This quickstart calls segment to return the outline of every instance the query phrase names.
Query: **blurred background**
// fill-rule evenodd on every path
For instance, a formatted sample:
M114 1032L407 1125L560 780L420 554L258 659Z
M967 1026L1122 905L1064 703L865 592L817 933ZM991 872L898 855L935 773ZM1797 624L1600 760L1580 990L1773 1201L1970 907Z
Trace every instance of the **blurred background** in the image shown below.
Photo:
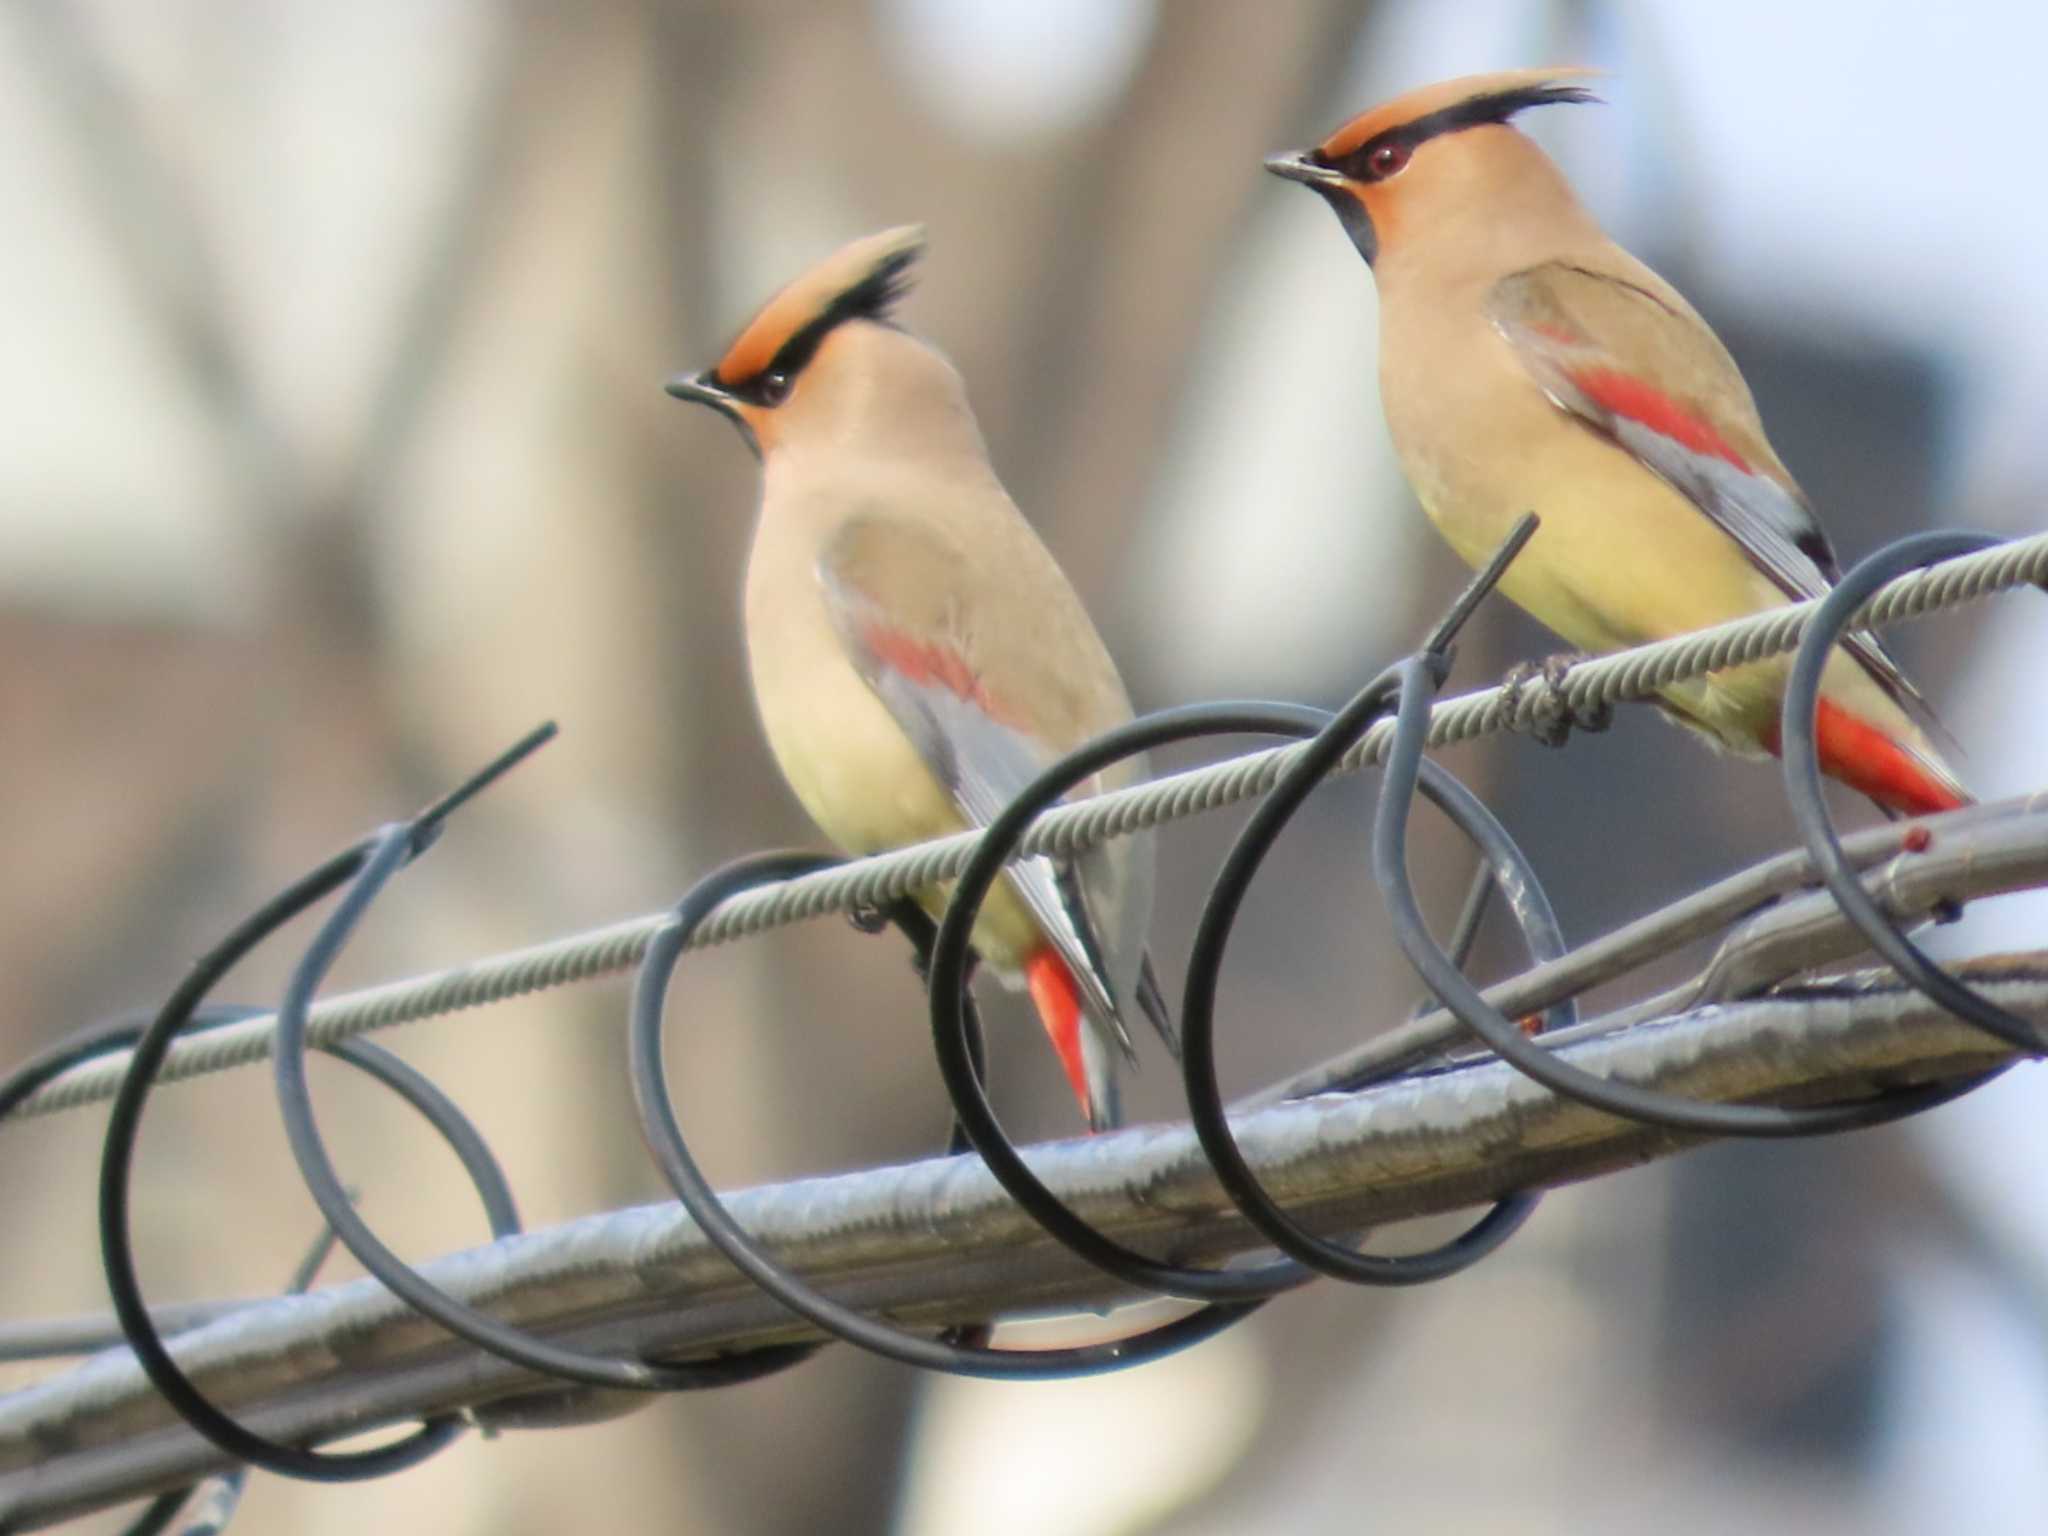
M0 293L0 674L10 875L0 889L0 1061L167 991L189 959L274 888L371 825L419 806L542 717L565 737L479 804L381 904L336 985L380 980L653 910L731 854L816 840L770 767L747 701L736 609L757 471L727 425L663 396L664 377L709 362L767 293L850 236L921 219L932 248L904 317L963 369L999 470L1090 603L1141 708L1245 693L1333 703L1419 635L1461 578L1394 471L1376 400L1372 283L1323 205L1257 168L1380 98L1453 73L1567 60L1604 67L1607 106L1527 116L1616 235L1684 288L1727 339L1846 560L1922 525L2033 531L2048 522L2048 231L2036 97L2048 12L2027 4L1329 0L873 0L835 4L11 0L0 7ZM1314 1287L1201 1350L1121 1380L1056 1386L933 1385L840 1348L785 1376L586 1428L462 1445L396 1480L326 1489L255 1479L247 1529L1219 1532L1396 1525L1455 1531L2036 1530L2048 1493L2048 1250L2037 1073L1918 1122L1820 1145L1716 1149L1554 1196L1501 1256L1448 1284L1397 1295ZM684 968L672 1056L683 1114L721 1181L739 1183L920 1155L946 1123L905 955L835 920L699 957ZM1531 852L1577 941L1793 840L1771 769L1709 756L1639 709L1560 754L1501 739L1450 756ZM634 1132L622 1056L624 988L612 984L409 1030L394 1041L472 1111L508 1165L529 1226L662 1195ZM1234 942L1223 1015L1228 1086L1249 1089L1401 1017L1411 994L1364 871L1366 789L1319 795L1259 887ZM166 1091L144 1130L136 1225L151 1295L163 1300L275 1290L315 1229L260 1073ZM1985 797L2041 787L2048 772L2043 605L2012 599L1896 632ZM103 1307L90 1219L99 1111L0 1129L0 1193L16 1235L0 1315ZM414 1257L485 1236L454 1162L399 1107L316 1061L321 1116L380 1231ZM1023 1013L995 1002L1000 1101L1019 1135L1071 1134L1071 1103ZM1235 823L1223 815L1166 832L1154 939L1173 995L1196 901ZM1555 643L1501 607L1470 632L1454 687L1477 687ZM2043 946L2043 907L2007 901L1943 935L1952 952ZM1434 826L1415 851L1431 899L1452 906L1470 859ZM1174 1113L1176 1083L1155 1055L1133 1096L1139 1116ZM237 997L274 1000L289 939L237 977Z

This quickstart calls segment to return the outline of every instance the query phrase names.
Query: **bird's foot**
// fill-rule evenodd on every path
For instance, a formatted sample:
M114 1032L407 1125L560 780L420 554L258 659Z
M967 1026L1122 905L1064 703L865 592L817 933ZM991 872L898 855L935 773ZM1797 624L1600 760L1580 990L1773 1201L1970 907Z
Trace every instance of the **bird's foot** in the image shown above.
M936 925L915 901L907 897L900 897L886 905L870 904L855 907L847 913L848 921L855 930L864 934L878 934L893 926L899 929L911 943L911 967L921 983L928 983L932 945L936 937Z
M880 933L891 924L894 914L894 908L871 904L854 907L847 912L847 918L851 926L858 932L871 935Z
M1612 721L1612 704L1605 702L1589 707L1575 707L1565 691L1565 676L1573 665L1588 658L1584 653L1562 653L1549 656L1539 663L1519 662L1504 676L1501 686L1507 693L1507 717L1510 728L1526 732L1541 745L1554 748L1563 746L1573 729L1592 734L1606 730ZM1522 692L1540 678L1544 688L1525 702Z

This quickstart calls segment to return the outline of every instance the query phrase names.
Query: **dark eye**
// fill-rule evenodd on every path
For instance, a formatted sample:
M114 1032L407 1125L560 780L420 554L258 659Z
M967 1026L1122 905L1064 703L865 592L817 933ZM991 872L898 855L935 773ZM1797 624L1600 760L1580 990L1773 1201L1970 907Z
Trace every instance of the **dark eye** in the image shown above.
M789 394L792 381L790 374L780 371L769 371L760 375L756 382L756 393L762 404L769 406L779 405Z
M1368 179L1377 181L1387 179L1399 173L1408 164L1412 151L1408 145L1397 143L1388 143L1375 148L1368 157L1366 168Z

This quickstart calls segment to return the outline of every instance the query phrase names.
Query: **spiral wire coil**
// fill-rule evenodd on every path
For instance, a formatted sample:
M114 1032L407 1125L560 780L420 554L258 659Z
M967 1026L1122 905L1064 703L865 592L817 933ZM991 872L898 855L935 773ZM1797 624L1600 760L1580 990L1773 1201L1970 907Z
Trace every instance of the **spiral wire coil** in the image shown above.
M129 1185L139 1119L154 1084L269 1056L293 1155L332 1235L405 1304L480 1350L569 1389L644 1393L712 1388L795 1367L820 1347L809 1340L678 1362L573 1347L506 1323L440 1288L388 1249L353 1208L315 1124L304 1068L309 1047L338 1056L402 1096L456 1149L499 1240L521 1231L512 1195L485 1141L445 1094L359 1033L638 965L627 1033L634 1099L654 1162L699 1228L740 1273L822 1334L922 1369L1004 1379L1073 1376L1129 1368L1207 1338L1317 1276L1377 1287L1420 1284L1456 1273L1499 1249L1534 1210L1535 1192L1508 1192L1460 1235L1427 1252L1388 1258L1312 1227L1267 1188L1240 1146L1216 1074L1217 993L1232 926L1270 848L1311 793L1331 775L1380 763L1370 862L1402 952L1445 1014L1400 1051L1369 1051L1291 1084L1296 1092L1362 1088L1432 1048L1470 1042L1552 1092L1625 1120L1689 1136L1788 1137L1825 1134L1906 1116L1970 1091L2002 1066L1822 1104L1718 1103L1681 1098L1575 1065L1554 1047L1576 1031L1574 963L1535 870L1491 811L1424 749L1508 727L1578 719L1700 673L1795 650L1783 714L1784 779L1810 862L1779 868L1777 893L1813 875L1859 938L1935 1006L2026 1056L2044 1051L2041 1029L1927 958L1863 882L1867 838L1843 844L1821 801L1814 727L1822 662L1852 626L1890 622L2048 578L2048 536L2004 543L1974 534L1929 534L1898 541L1853 568L1826 599L1570 667L1561 679L1438 702L1456 635L1535 530L1528 517L1418 650L1387 668L1335 714L1286 704L1212 703L1162 711L1105 734L1054 762L985 829L853 864L801 852L754 855L706 875L666 914L316 1006L313 995L363 916L398 873L430 849L456 811L553 736L544 725L438 803L343 850L266 902L202 959L147 1025L120 1024L61 1041L0 1081L0 1118L48 1113L111 1097L98 1192L101 1253L121 1336L174 1412L235 1464L323 1482L380 1476L414 1464L460 1434L463 1414L432 1414L401 1438L366 1451L328 1452L258 1434L216 1406L175 1360L138 1284L129 1237ZM669 983L685 951L838 909L906 936L925 971L935 1054L956 1116L951 1150L970 1149L1045 1235L1130 1291L1194 1302L1193 1310L1130 1337L1047 1350L996 1347L987 1322L923 1330L886 1321L823 1292L750 1236L702 1175L671 1102L662 1050ZM1110 1236L1060 1200L1004 1131L989 1100L971 984L973 917L1008 862L1031 852L1061 852L1260 795L1210 887L1191 948L1181 1008L1183 1085L1192 1129L1230 1204L1278 1257L1219 1268L1162 1260ZM1432 801L1477 849L1480 874L1448 950L1425 924L1407 869L1406 830L1418 794ZM206 1004L227 970L287 921L340 892L296 967L275 1015ZM1068 805L1066 792L1111 763L1170 742L1248 732L1289 738L1289 744ZM1537 1035L1464 977L1461 964L1490 896L1513 920L1539 986ZM196 1493L187 1485L158 1496L129 1531L161 1531ZM948 909L935 925L909 896L941 878L957 882Z

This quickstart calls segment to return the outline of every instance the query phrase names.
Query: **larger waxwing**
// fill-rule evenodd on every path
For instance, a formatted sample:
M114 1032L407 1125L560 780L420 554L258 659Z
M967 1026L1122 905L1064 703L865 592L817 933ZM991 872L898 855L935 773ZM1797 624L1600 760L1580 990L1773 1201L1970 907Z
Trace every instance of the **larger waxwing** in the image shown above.
M1400 462L1424 509L1457 553L1474 564L1488 557L1523 512L1540 513L1541 528L1508 572L1502 590L1570 643L1593 653L1629 647L1825 593L1840 571L1811 506L1769 444L1749 389L1720 341L1679 292L1603 234L1551 160L1510 122L1529 107L1594 100L1572 69L1471 76L1423 88L1357 116L1312 149L1268 159L1267 168L1324 196L1372 270L1380 299L1381 396ZM1871 635L1853 634L1824 671L1817 734L1822 769L1889 809L1912 814L1953 808L1969 798L1921 728L1933 722L1924 702ZM1718 672L1663 691L1666 712L1737 753L1776 753L1787 661L1776 660Z
M1118 673L1073 589L996 478L958 373L935 349L896 326L890 313L923 246L922 230L906 226L854 241L776 293L710 370L670 381L669 393L712 406L733 421L762 461L762 495L745 588L745 622L754 693L770 747L797 798L824 833L849 853L872 853L984 825L1056 756L1132 716ZM1035 858L1013 865L990 893L971 936L978 955L1008 981L1026 985L1091 1130L1117 1123L1116 1057L1133 1055L1126 1020L1135 1005L1177 1048L1143 944L1151 902L1152 846L1140 837L1119 839L1071 859ZM1115 787L1142 775L1135 759L1096 776L1080 793ZM945 907L944 886L919 893L934 915Z

